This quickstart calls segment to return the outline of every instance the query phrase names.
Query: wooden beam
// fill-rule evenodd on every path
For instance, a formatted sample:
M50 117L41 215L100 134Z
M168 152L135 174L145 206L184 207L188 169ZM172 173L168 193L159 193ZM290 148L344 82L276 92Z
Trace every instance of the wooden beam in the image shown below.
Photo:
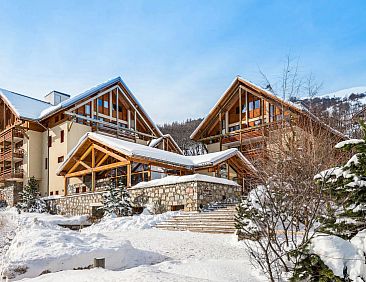
M96 165L96 167L98 167L110 156L107 154L105 154L102 158Z
M98 145L94 144L94 148L106 154L107 154L112 157L120 161L126 161L127 159L120 156L116 154L111 151L109 151L106 149Z
M76 177L92 173L92 169L86 169L84 170L75 172L66 174L65 177L66 178Z
M122 166L125 166L129 164L129 161L126 161L122 162L118 162L102 166L94 168L93 170L92 168L92 171L97 172L105 170L107 170Z
M130 161L127 165L127 187L131 187L131 163Z

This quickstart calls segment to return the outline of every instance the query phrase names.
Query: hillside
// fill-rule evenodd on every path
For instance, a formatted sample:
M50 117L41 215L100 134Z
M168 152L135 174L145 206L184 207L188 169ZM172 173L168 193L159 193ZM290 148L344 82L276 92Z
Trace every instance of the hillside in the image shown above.
M158 125L163 134L170 134L174 139L183 151L185 155L195 155L204 154L206 151L203 145L192 140L190 138L191 133L196 129L203 119L199 118L200 119L188 119L182 122L178 122L166 123L162 125Z
M293 102L300 102L312 112L331 126L340 131L351 136L357 135L357 126L355 127L352 119L353 115L365 107L366 103L366 86L364 87L356 87L345 89L330 93L316 96L297 99L292 99Z

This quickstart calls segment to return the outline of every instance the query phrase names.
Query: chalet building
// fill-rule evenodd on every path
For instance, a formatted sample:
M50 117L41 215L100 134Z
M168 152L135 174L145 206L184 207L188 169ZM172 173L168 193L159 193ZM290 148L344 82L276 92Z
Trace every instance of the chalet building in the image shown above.
M344 135L321 122L317 117L313 115L303 106L287 102L254 84L238 76L220 98L204 119L191 135L191 139L195 141L202 142L206 145L209 153L221 151L231 148L236 148L251 160L263 155L267 146L266 139L270 133L281 127L292 124L306 131L312 125L316 125L317 130L325 130L334 136L335 142L346 138Z
M4 198L6 193L14 193L23 187L29 178L34 176L38 180L41 196L61 196L65 197L102 192L111 179L120 180L129 188L141 182L151 181L168 176L182 176L200 174L210 177L220 177L235 181L242 185L244 178L254 170L249 161L237 150L229 150L200 157L187 157L182 155L182 151L170 135L163 135L119 76L73 97L57 91L53 91L47 95L43 101L0 88L0 182L0 197ZM16 201L15 196L12 201Z

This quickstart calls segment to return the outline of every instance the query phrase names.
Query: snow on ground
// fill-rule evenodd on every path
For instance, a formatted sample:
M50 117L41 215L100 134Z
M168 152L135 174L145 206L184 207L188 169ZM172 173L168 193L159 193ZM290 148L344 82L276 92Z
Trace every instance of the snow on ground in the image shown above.
M127 218L108 218L79 232L69 230L54 225L58 221L63 221L62 217L54 217L49 215L23 214L18 217L19 226L18 231L6 255L5 270L12 272L16 269L21 271L28 266L27 272L23 274L18 273L17 279L25 277L24 281L77 281L226 281L264 281L263 277L259 276L259 270L252 268L243 244L233 235L209 234L175 231L167 231L151 228L158 222L175 214L167 213L155 216L145 214ZM106 269L95 269L73 270L73 268L90 266L94 257L106 257ZM54 272L35 277L41 273Z
M334 274L340 277L344 277L344 270L346 269L349 276L352 281L365 281L360 278L366 279L366 267L364 253L366 249L366 230L365 230L358 233L355 237L348 241L336 236L332 235L320 234L313 239L311 247L313 252L318 255L319 255L323 262L332 270Z
M146 229L153 228L156 224L166 220L170 218L175 215L179 214L179 212L166 212L166 213L155 215L144 213L140 215L135 215L131 217L121 217L117 218L109 217L103 218L98 224L94 224L87 229L85 229L81 231L85 233L85 230L89 233L94 232L92 233L105 232L106 230L113 231L121 230L142 229Z

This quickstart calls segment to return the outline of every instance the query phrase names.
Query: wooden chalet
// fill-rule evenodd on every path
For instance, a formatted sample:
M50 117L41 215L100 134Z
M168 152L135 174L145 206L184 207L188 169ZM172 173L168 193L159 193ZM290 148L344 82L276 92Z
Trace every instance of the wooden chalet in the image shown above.
M234 180L241 183L246 176L255 173L255 169L251 164L241 153L234 149L221 152L197 156L186 156L152 147L130 142L117 138L94 132L90 132L83 136L77 146L70 152L65 160L58 169L57 174L65 177L65 195L99 191L105 190L112 180L118 181L127 187L133 186L143 181L148 181L165 177L169 175L185 175L197 173L204 174Z
M21 185L33 176L39 181L41 195L54 195L63 194L64 184L63 177L59 177L54 173L66 157L69 151L78 143L80 138L87 132L98 132L124 140L145 145L153 144L161 149L181 154L180 148L170 136L164 136L120 77L117 77L70 98L69 94L53 91L45 96L45 101L43 101L0 88L0 182L2 186L7 186L15 181Z
M317 130L325 130L333 135L336 140L342 140L346 138L344 135L321 122L318 118L310 113L304 106L286 102L273 94L246 80L237 76L206 117L191 135L191 139L205 144L209 152L221 151L230 148L236 148L250 159L262 156L265 151L266 145L266 138L270 133L279 128L283 128L292 124L306 130L312 126L316 125Z

